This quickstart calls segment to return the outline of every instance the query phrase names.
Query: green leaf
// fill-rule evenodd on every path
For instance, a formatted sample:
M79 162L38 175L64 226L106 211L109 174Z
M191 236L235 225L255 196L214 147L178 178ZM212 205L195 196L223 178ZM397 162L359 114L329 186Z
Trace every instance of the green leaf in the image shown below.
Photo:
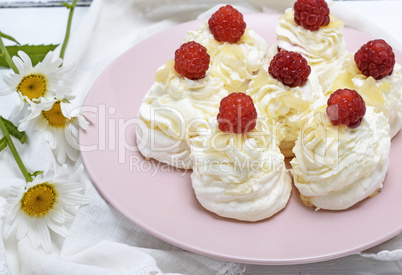
M30 173L30 174L32 177L36 177L36 176L41 174L45 171L35 171L34 173Z
M3 118L4 124L6 125L7 129L11 135L18 139L22 144L25 143L25 142L27 138L26 134L23 130L22 132L18 130L18 129L12 122L8 120Z
M6 48L9 53L11 57L17 55L18 51L24 51L31 59L33 66L34 66L39 62L43 60L46 55L49 51L53 51L58 45L51 44L49 45L24 45L6 46ZM0 67L10 68L6 61L4 57L0 57Z
M21 44L16 40L16 39L11 36L4 33L0 32L0 36L4 38L14 42L19 45Z
M5 147L6 149L7 143L6 139L4 136L1 140L0 138L0 153Z

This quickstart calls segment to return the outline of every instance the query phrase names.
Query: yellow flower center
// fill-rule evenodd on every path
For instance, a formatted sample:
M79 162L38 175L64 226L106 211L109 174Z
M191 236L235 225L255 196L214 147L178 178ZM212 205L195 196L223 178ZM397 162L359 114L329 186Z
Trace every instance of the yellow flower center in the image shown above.
M24 194L21 200L21 208L27 215L32 216L42 216L48 213L48 212L53 206L55 202L56 197L56 193L53 186L48 183L43 183L32 187L27 190Z
M71 119L65 117L62 112L61 109L60 105L60 101L56 101L58 102L55 102L51 109L47 111L42 111L43 116L48 120L49 124L55 127L64 127L70 123L71 121Z
M22 95L26 96L30 99L36 99L44 95L46 91L46 79L45 77L41 75L31 74L32 75L24 76L23 78L16 89L21 92L23 94Z

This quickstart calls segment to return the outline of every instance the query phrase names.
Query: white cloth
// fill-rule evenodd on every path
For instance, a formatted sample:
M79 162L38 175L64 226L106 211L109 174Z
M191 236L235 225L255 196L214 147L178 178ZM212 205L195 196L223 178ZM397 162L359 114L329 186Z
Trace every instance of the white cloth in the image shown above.
M181 274L240 274L245 270L245 265L217 260L194 254L175 247L150 235L130 222L106 202L97 192L86 173L81 178L86 187L86 194L92 203L81 208L70 228L70 235L65 239L52 234L53 246L53 253L49 255L31 248L28 239L17 243L13 238L0 243L0 274L7 274L7 269L12 274L160 274L164 273ZM135 44L161 31L181 23L201 17L208 17L216 8L216 2L212 0L193 2L182 0L94 0L85 17L73 31L65 57L65 65L73 64L74 93L77 97L72 103L78 106L82 105L90 88L98 76L113 60ZM47 144L36 134L32 134L27 145L19 145L16 141L17 148L28 168L33 171L43 169L43 165L55 160ZM21 176L9 151L5 149L0 155L0 205L5 204L4 195L12 180ZM245 0L232 2L243 12L273 11L282 12L294 2L290 0L282 1ZM382 260L394 260L402 258L402 235L368 251L362 255ZM347 22L354 17L353 26L370 25L368 19L349 10L348 17L342 19ZM342 18L342 3L333 3L335 15ZM385 31L372 35L387 39ZM378 28L364 28L367 32L378 31ZM395 28L387 32L396 35L399 30ZM69 164L73 170L81 161ZM402 45L402 37L395 37ZM0 216L0 227L4 220ZM24 150L28 145L30 150Z

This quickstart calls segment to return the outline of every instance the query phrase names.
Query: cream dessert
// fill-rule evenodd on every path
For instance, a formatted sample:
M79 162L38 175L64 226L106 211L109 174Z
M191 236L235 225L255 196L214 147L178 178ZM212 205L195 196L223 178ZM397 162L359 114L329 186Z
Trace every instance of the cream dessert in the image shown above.
M256 221L268 218L280 211L286 206L291 194L291 177L285 166L284 157L280 152L275 140L275 136L266 131L265 121L259 119L255 129L243 134L226 133L219 130L215 122L209 131L202 131L193 141L191 148L191 155L194 165L191 177L193 188L197 199L204 208L220 216L245 221Z
M247 92L253 99L257 106L262 116L267 117L277 136L277 139L280 144L280 148L285 157L290 157L294 156L292 149L300 131L300 127L305 121L309 113L317 106L321 106L325 101L317 76L313 70L306 76L296 75L300 71L301 66L292 64L288 66L276 67L277 71L289 71L292 78L296 80L303 77L305 82L298 86L290 87L279 80L274 78L268 71L272 71L272 67L275 67L274 63L281 65L284 59L289 57L287 53L283 52L276 55L276 59L273 59L270 64L270 69L261 69L256 77L254 77L250 83ZM304 58L300 55L289 52L288 53L292 55L296 55L293 62L299 64ZM276 60L280 55L285 56L280 60ZM297 67L297 69L292 69L292 66ZM308 66L305 61L304 66Z
M324 107L311 114L307 122L304 126L293 150L296 156L291 161L294 183L299 191L302 201L309 206L314 206L318 209L339 210L346 209L370 196L374 195L382 186L389 163L388 155L390 150L389 126L385 117L382 113L375 112L373 107L367 106L365 114L357 127L351 128L341 125L336 126L332 125L325 113Z
M276 33L277 37L276 42L269 50L268 57L272 58L280 49L297 52L301 54L307 59L308 63L317 73L321 87L325 91L331 84L342 67L343 59L347 53L347 48L343 36L343 23L329 14L329 23L324 26L320 26L318 30L312 31L303 27L295 22L295 12L294 8L288 8L280 18L279 23L276 28Z
M185 37L185 41L195 41L206 47L211 57L211 61L210 68L212 76L221 78L229 92L244 92L250 79L256 74L262 65L265 59L268 46L265 40L253 30L244 26L244 33L238 37L239 40L235 42L223 41L219 41L215 38L218 34L211 32L210 28L213 28L210 18L210 24L206 23L197 30L189 32ZM244 19L240 18L231 23L234 24ZM221 39L229 40L226 36ZM235 14L234 8L231 12Z
M354 54L348 54L344 61L343 70L339 73L330 90L335 90L342 87L348 87L357 90L363 97L367 105L375 107L375 112L382 112L388 120L390 127L390 134L391 138L397 134L401 128L402 124L402 83L401 66L397 63L393 68L392 73L378 80L374 79L373 77L364 75L358 68L354 59Z
M159 68L155 77L156 82L152 86L145 96L138 113L138 125L136 133L138 147L143 156L147 158L152 158L178 168L192 169L192 162L190 158L190 139L195 135L199 124L204 122L208 118L217 114L220 100L227 95L227 91L223 87L223 82L218 78L214 77L207 73L205 77L195 80L190 79L179 74L174 67L176 63L172 60Z

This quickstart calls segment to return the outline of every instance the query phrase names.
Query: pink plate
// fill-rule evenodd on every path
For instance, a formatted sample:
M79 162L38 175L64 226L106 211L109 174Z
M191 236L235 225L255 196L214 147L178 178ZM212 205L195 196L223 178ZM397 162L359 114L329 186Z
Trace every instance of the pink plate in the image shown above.
M157 68L173 57L176 49L183 43L185 34L189 31L198 29L204 21L192 21L162 32L133 47L117 59L103 72L90 91L84 105L94 116L90 118L91 123L87 131L80 131L79 139L84 163L94 183L105 199L130 220L155 236L179 247L197 253L217 258L238 262L270 265L307 263L328 260L352 254L379 244L399 234L402 229L402 184L400 184L402 155L402 134L393 139L390 157L391 161L384 187L380 194L355 206L348 210L339 212L319 211L303 206L295 191L292 196L288 205L282 212L269 219L254 223L243 222L222 218L203 209L195 198L190 181L190 172L181 171L154 161L147 161L136 151L135 140L136 115L143 97L153 83ZM279 16L266 14L252 14L244 16L248 26L265 38L269 45L273 45L275 38L275 29ZM346 27L344 33L350 51L354 51L370 39L367 35ZM402 55L397 53L398 63L402 63Z

